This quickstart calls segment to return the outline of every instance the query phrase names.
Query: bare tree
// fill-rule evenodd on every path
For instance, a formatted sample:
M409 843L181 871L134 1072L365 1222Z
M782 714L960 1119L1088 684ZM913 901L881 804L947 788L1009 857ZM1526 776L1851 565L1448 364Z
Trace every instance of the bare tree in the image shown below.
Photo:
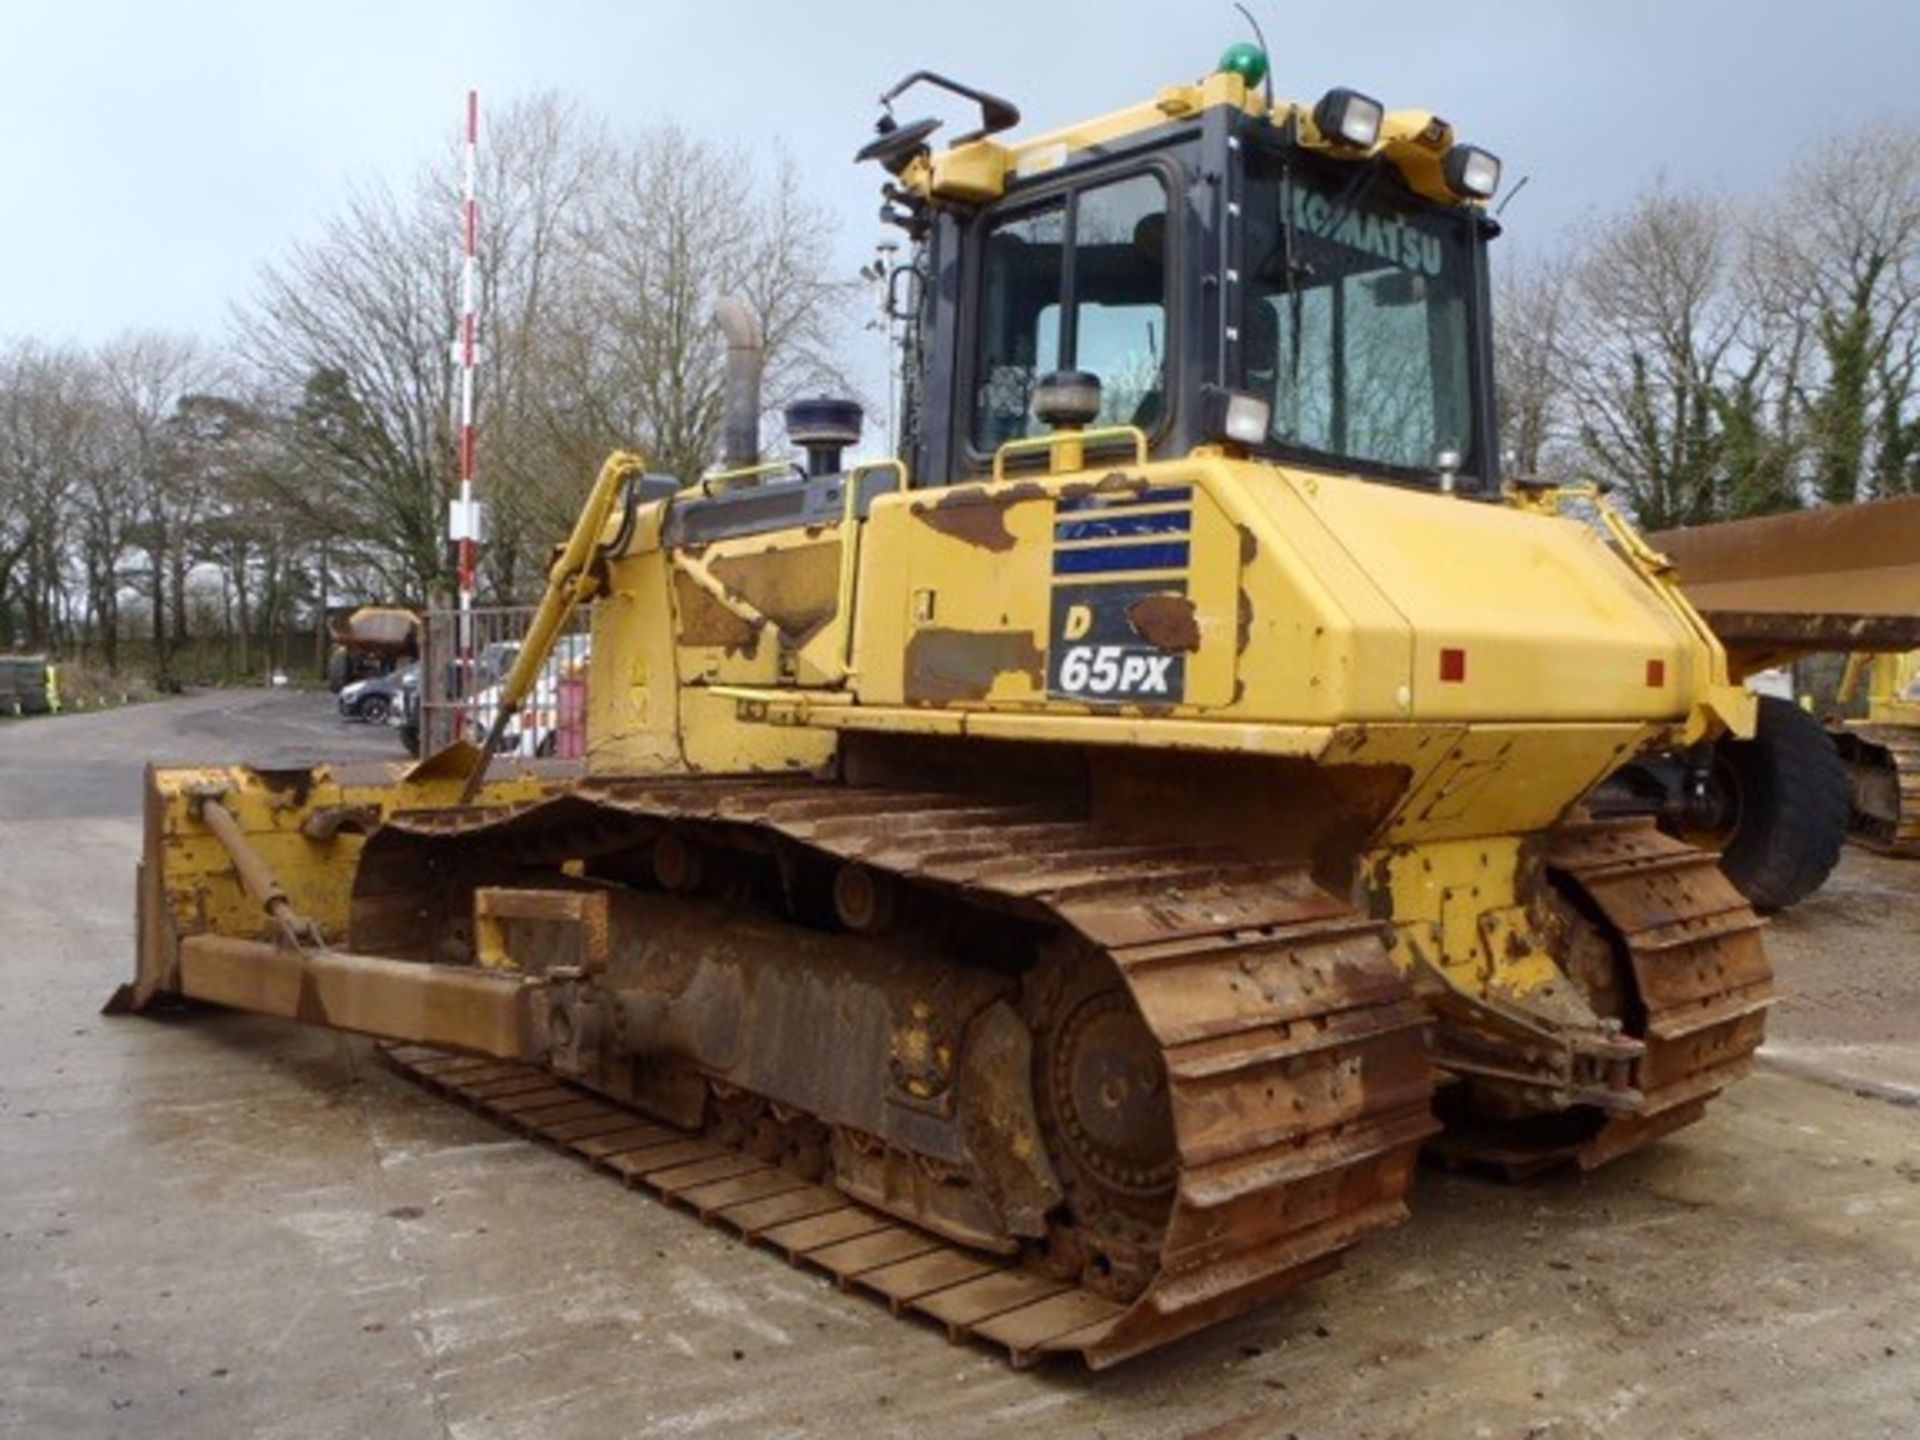
M1575 430L1565 333L1570 321L1570 264L1562 254L1511 262L1499 272L1496 285L1495 368L1502 433L1502 450L1512 470L1523 476L1543 476L1561 460Z
M139 475L127 462L133 434L120 411L109 403L103 370L91 356L77 356L72 366L72 387L69 394L71 531L84 585L85 621L80 645L95 649L110 671L120 667L121 607L125 557L138 514Z
M797 169L782 155L770 177L761 175L738 150L716 147L669 126L647 134L625 149L577 231L584 265L562 327L546 350L553 427L579 469L614 443L636 444L660 470L691 479L712 462L718 448L724 379L723 348L711 317L718 297L737 290L756 308L766 337L768 357L765 398L771 410L806 389L843 385L835 357L838 319L858 302L858 280L832 274L832 221L805 195Z
M238 335L241 352L267 380L294 398L290 408L296 443L311 456L324 480L320 499L350 512L367 560L397 595L424 597L440 572L444 499L448 493L452 446L448 414L452 391L453 279L443 228L423 203L407 206L384 187L364 191L327 224L319 240L296 246L289 260L264 272L256 303L242 315Z
M638 444L663 468L696 475L715 453L723 362L710 317L715 297L739 288L758 307L769 338L771 402L832 374L833 310L853 292L831 278L830 228L787 162L764 178L742 157L668 129L616 144L598 123L550 96L506 108L489 128L482 214L481 492L489 507L488 579L495 595L516 593L526 565L569 520L584 479L610 447ZM239 326L242 350L284 395L300 480L290 501L309 510L331 549L373 570L390 594L423 600L445 581L444 507L456 483L454 408L458 376L448 347L457 321L457 256L452 240L457 197L445 167L422 174L406 198L379 189L363 193L312 242L269 271Z
M1732 277L1737 258L1735 221L1727 206L1712 196L1677 193L1661 181L1601 230L1573 265L1573 293L1578 303L1567 321L1563 350L1578 422L1582 466L1591 476L1619 482L1641 521L1652 528L1712 519L1719 505L1723 455L1716 399L1738 360L1743 311Z
M195 561L195 532L208 502L206 487L193 467L181 462L173 420L182 401L190 395L217 388L225 379L223 358L194 338L150 331L125 334L103 346L97 356L103 400L112 410L119 484L113 499L126 506L123 540L146 557L142 585L148 605L156 680L164 686L171 680L173 654L187 639L186 581Z
M1912 490L1920 480L1914 465L1920 453L1920 418L1914 415L1914 389L1920 366L1920 132L1888 124L1863 128L1822 142L1792 169L1755 228L1755 276L1773 300L1778 326L1793 333L1799 354L1788 384L1797 422L1804 426L1813 455L1813 486L1820 499L1834 503Z
M87 381L84 360L75 353L22 340L0 354L0 646L44 649L55 642L64 600L70 545L71 504L87 441L83 394Z
M477 391L485 425L480 455L481 491L486 496L490 539L482 554L493 592L507 597L518 594L522 561L539 554L554 532L543 525L543 493L553 487L556 464L545 362L546 341L562 315L579 266L575 230L616 153L602 123L569 103L547 94L509 108L482 153L481 311L485 344ZM441 207L449 211L456 202L449 167L434 177Z

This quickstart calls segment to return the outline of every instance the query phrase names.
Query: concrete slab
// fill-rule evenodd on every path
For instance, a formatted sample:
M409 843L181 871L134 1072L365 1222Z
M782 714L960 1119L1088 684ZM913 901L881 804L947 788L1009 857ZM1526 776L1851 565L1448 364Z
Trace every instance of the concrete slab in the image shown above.
M1342 1273L1271 1309L1099 1378L1063 1367L1022 1374L938 1336L415 1090L380 1068L363 1042L227 1014L107 1021L93 1012L130 963L136 783L142 758L302 760L319 746L386 755L391 736L336 726L322 697L203 696L116 714L0 726L0 1290L0 1435L467 1437L872 1434L1238 1436L1910 1436L1920 1403L1920 1112L1779 1073L1762 1073L1723 1099L1706 1123L1596 1176L1560 1175L1522 1188L1434 1171L1420 1177L1413 1224L1360 1251ZM1843 1036L1831 999L1840 955L1868 946L1889 956L1868 1008L1888 1008L1920 963L1920 931L1905 922L1905 875L1849 858L1845 906L1773 938L1788 997L1781 1029L1792 1045L1885 1047L1889 1063L1910 1064L1912 1031Z

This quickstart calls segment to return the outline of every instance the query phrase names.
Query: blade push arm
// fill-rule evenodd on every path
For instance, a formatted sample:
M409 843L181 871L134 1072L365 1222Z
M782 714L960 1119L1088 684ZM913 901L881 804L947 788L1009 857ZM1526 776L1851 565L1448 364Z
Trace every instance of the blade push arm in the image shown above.
M599 540L625 483L645 470L643 458L625 451L613 453L602 466L567 543L549 573L548 584L519 654L502 688L501 699L478 757L464 784L460 803L470 803L483 783L491 757L506 728L532 690L558 636L578 606L593 597L601 583L593 563Z

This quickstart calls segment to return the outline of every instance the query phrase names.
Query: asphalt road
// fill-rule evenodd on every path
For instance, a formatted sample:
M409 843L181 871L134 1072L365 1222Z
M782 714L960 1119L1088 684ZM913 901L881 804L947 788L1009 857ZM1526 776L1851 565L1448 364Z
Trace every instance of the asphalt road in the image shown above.
M1412 1224L1358 1251L1341 1273L1274 1307L1102 1377L1060 1367L1022 1374L731 1240L411 1088L379 1067L361 1041L233 1015L103 1020L96 1007L130 968L138 774L144 762L395 757L394 734L339 724L324 695L206 695L121 712L0 725L0 1435L507 1437L834 1434L1583 1437L1587 1436L1910 1437L1920 1423L1920 868L1851 855L1829 891L1772 931L1785 999L1769 1066L1716 1103L1709 1121L1595 1176L1560 1175L1521 1188L1436 1170L1421 1174Z

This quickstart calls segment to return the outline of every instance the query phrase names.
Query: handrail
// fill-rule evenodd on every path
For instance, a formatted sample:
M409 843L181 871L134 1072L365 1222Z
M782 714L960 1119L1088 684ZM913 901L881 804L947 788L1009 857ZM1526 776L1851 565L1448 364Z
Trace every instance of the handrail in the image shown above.
M797 468L791 460L763 462L750 466L711 471L703 475L694 485L702 495L709 497L728 492L736 482L761 479L774 474L795 473Z
M1149 441L1144 431L1132 424L1084 430L1063 430L1040 436L1026 437L1005 442L995 452L991 477L996 483L1005 479L1005 460L1009 455L1045 449L1051 455L1059 447L1077 445L1082 452L1087 446L1123 439L1132 440L1135 454L1134 463L1143 466L1148 463Z

